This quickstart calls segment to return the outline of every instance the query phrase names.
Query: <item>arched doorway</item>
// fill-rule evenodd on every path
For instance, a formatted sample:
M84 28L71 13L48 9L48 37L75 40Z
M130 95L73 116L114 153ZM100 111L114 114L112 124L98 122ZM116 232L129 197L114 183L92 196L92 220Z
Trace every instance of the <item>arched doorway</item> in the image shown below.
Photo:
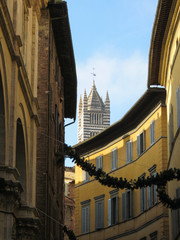
M3 165L5 164L5 116L4 99L4 95L2 82L1 73L0 74L0 164Z
M18 170L20 175L18 180L19 180L22 185L24 192L22 194L22 201L25 202L26 200L26 160L25 145L23 129L21 120L18 117L17 121L17 125L16 140L16 167Z

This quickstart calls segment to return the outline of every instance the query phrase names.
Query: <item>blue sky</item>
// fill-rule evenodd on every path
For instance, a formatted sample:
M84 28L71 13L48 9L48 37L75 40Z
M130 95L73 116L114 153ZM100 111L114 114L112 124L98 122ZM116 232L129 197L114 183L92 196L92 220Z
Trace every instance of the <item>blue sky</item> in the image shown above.
M80 94L83 95L85 88L88 95L92 85L93 78L91 74L95 67L95 84L100 95L104 101L107 89L108 90L110 99L111 115L111 124L121 119L123 116L143 94L147 88L148 58L152 29L158 0L71 0L67 0L69 16L76 66L78 84L77 107L78 107ZM65 140L67 144L72 146L77 143L77 128L78 116L76 123L65 128ZM72 165L70 160L66 161L67 167ZM70 122L67 119L66 123Z

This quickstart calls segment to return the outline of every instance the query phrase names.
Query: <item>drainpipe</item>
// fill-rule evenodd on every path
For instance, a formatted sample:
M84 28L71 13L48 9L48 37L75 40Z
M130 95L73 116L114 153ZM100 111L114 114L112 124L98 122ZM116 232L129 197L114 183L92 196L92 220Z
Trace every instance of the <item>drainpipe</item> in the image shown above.
M65 125L64 127L66 127L75 123L75 118L73 118L73 122L71 122Z

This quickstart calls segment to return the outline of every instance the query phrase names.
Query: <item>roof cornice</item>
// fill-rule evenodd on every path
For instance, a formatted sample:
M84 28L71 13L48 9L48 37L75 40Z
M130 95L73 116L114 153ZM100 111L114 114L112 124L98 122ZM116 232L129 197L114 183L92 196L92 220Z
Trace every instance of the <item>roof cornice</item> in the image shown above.
M164 41L165 32L167 35L168 29L167 31L167 27L169 27L168 23L167 25L171 9L174 2L177 2L177 0L159 0L158 4L155 18L152 32L150 48L149 55L148 79L148 88L152 85L160 85L159 70L160 72L160 62L163 51L164 45Z
M53 3L49 3L48 6L52 23L53 30L56 46L57 53L59 61L61 67L61 71L64 78L64 94L65 118L76 118L77 95L77 80L75 62L74 54L69 21L68 15L67 4L66 2L62 1L63 2Z

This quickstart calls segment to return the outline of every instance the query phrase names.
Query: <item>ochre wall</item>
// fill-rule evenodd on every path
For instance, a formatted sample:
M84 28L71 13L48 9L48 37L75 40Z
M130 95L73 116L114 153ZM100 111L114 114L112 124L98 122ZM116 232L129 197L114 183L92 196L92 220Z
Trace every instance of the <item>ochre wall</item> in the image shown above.
M146 173L146 178L150 174L148 170L151 167L156 163L156 171L159 172L163 170L167 167L167 149L166 106L159 106L151 112L137 127L130 132L126 132L126 136L122 136L118 139L102 149L96 151L85 157L89 162L95 164L95 160L97 156L103 155L103 170L111 175L111 176L127 178L128 180L132 179L136 179L144 173ZM82 183L82 170L76 166L76 176L75 199L76 203L75 216L76 224L75 231L77 235L81 235L81 202L90 199L90 234L79 236L79 239L104 239L137 229L150 221L156 221L156 223L148 225L148 227L137 231L134 235L128 234L124 237L118 239L139 239L148 235L152 232L156 230L158 231L158 236L163 236L163 230L167 235L168 227L162 227L167 221L166 217L161 218L162 214L167 214L167 210L164 209L161 204L159 204L141 214L140 211L140 190L134 190L134 217L130 220L124 222L122 218L122 193L125 190L119 190L118 197L119 195L119 224L109 227L108 226L108 200L110 196L109 192L114 189L102 185L91 177L90 176L90 181ZM103 194L105 194L104 201L104 229L100 231L95 232L95 202L94 198ZM137 135L140 134L145 129L145 152L138 157L137 154ZM131 139L133 140L133 161L128 164L126 162L126 142ZM111 172L111 152L114 148L118 148L118 166L117 170ZM151 147L150 142L150 125L153 120L155 120L155 142ZM160 220L157 220L158 216Z

